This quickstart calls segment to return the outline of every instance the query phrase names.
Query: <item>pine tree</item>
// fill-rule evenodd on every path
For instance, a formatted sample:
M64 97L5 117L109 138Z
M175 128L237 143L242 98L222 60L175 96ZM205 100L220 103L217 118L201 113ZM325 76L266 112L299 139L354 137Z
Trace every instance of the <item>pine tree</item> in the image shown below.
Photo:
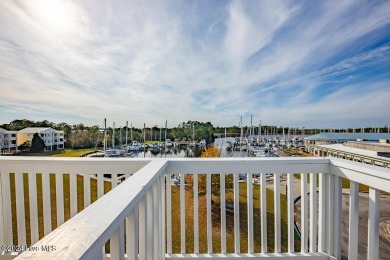
M41 138L38 133L35 133L33 136L31 147L31 152L40 152L44 150L45 148L45 144L43 140Z

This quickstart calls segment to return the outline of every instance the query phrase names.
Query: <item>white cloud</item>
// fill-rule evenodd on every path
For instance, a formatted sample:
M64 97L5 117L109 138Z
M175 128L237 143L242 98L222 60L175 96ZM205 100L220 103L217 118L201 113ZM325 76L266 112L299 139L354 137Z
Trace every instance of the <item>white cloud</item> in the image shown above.
M390 4L383 2L377 2L333 1L314 4L298 1L293 5L283 1L233 1L224 7L220 1L197 2L119 1L110 4L87 1L51 1L49 5L44 1L33 0L26 2L0 2L0 104L0 121L5 122L22 117L42 120L46 117L73 118L77 122L82 119L91 124L99 123L104 116L113 121L130 121L139 127L146 121L154 125L167 119L173 125L189 120L210 121L217 125L237 124L238 115L253 114L269 122L292 124L299 119L300 124L314 124L321 109L322 120L332 120L340 116L331 109L350 96L367 105L366 111L376 112L387 103L376 102L366 93L381 93L369 90L389 79L383 69L384 64L388 64L388 47L373 47L385 39L384 32L388 34ZM380 74L360 86L350 82L359 77L359 69L381 67ZM340 79L333 88L338 89L336 97L331 94L333 90L321 94L318 89L330 87L321 85L327 77L340 75L349 80ZM348 114L352 120L361 121L368 120L366 112L357 115ZM375 116L378 123L384 120L386 116ZM359 108L352 99L350 109ZM386 88L382 87L383 96L387 98ZM328 110L324 102L333 104ZM368 91L362 92L363 85Z

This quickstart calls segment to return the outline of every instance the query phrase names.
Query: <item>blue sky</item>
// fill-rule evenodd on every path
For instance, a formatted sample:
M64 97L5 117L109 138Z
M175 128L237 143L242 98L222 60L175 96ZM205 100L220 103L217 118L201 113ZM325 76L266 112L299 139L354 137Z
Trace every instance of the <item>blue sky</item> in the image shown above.
M259 123L310 128L384 126L390 122L390 1L359 0L341 1L204 1L95 1L32 0L28 1L0 1L0 123L7 123L14 119L47 120L55 122L82 123L89 125L100 125L105 118L119 126L129 120L135 127L163 125L167 119L170 128L188 120L209 121L218 126L238 125L240 115L244 115L244 125L248 125L252 114L255 125Z

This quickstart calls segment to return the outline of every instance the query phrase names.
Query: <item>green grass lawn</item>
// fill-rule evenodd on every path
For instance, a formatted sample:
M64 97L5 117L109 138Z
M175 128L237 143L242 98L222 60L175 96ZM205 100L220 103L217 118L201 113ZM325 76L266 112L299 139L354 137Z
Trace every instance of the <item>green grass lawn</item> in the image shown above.
M180 192L178 186L172 186L172 244L174 253L180 253ZM241 252L247 252L248 237L247 228L247 214L246 183L240 183L240 240ZM194 251L193 218L193 192L191 187L187 187L186 196L186 251L190 253ZM261 252L260 201L260 187L256 185L253 188L253 204L254 242L255 252ZM221 252L220 200L219 196L212 195L213 252ZM207 252L207 237L206 196L199 193L199 238L200 252ZM274 195L273 191L267 189L267 219L268 227L267 231L268 237L268 252L274 252ZM281 216L281 229L282 251L287 251L287 201L285 195L280 194ZM37 186L39 238L43 238L43 227L42 178L41 174L37 174L36 178ZM24 193L26 230L27 244L31 244L30 235L30 219L28 178L27 174L24 174ZM226 230L227 252L234 252L234 217L233 213L227 213L226 218L227 226ZM57 226L56 198L55 185L55 175L50 173L50 195L51 199L52 227L53 231ZM14 174L10 174L11 194L11 203L13 222L14 244L17 244L16 201L14 184L15 180ZM64 203L65 221L70 218L70 197L69 174L63 175L64 193ZM84 210L83 176L77 176L77 197L78 211ZM91 203L97 199L97 181L91 178ZM226 189L226 202L233 203L233 189ZM295 247L298 251L300 247L300 239L295 234ZM111 183L105 182L104 187L106 194L111 188ZM110 248L106 246L107 252Z
M345 178L341 178L342 184L342 188L345 189L349 189L350 187L350 180ZM359 183L359 191L362 192L367 192L369 191L369 187L365 185ZM301 174L296 174L298 173L294 174L294 178L301 179ZM308 174L307 177L307 183L310 183L310 178ZM319 186L319 179L317 174L317 186Z
M180 253L180 188L172 185L172 247L173 253ZM241 252L247 252L248 248L247 208L247 189L246 183L240 183L240 244ZM221 241L220 200L219 196L212 195L212 228L213 252L221 253ZM190 253L194 251L194 236L193 213L193 191L190 189L185 192L186 200L186 252ZM261 250L260 194L260 186L253 186L253 203L254 245L255 252L260 252ZM199 194L199 201L199 249L202 254L207 252L207 224L206 196ZM268 252L274 252L274 191L267 189L266 193L267 213L267 246ZM281 231L282 251L287 251L287 201L285 195L280 194L281 216ZM226 213L227 253L234 253L234 213ZM226 201L233 204L233 190L227 188L226 193ZM300 247L300 239L295 234L295 247L298 251Z
M44 221L43 216L42 181L42 174L36 174L38 210L38 218L39 234L40 240L43 236L43 225ZM23 178L24 182L24 192L25 212L25 216L27 244L31 244L30 223L30 213L29 198L28 175L24 174ZM15 191L14 182L15 184L15 179L14 174L10 173L11 203L13 227L13 232L14 236L13 240L15 245L18 245L17 240L16 202ZM54 174L50 174L50 187L51 209L51 221L53 231L57 226L56 196L56 191L55 187L56 183ZM63 174L64 206L65 221L70 218L70 195L69 174ZM83 176L77 176L77 196L78 212L84 209L84 201ZM97 182L95 179L91 179L90 187L91 191L91 203L97 200ZM105 194L111 189L111 183L105 181L104 186Z
M90 148L86 149L66 149L61 152L62 153L57 153L50 156L57 157L79 157L83 155L88 154L94 151L97 151L93 148Z
M81 156L89 153L95 151L95 149L93 148L90 148L86 149L70 149L51 151L47 151L38 153L22 152L16 154L13 156L36 156L47 157L51 156L56 157L79 157Z

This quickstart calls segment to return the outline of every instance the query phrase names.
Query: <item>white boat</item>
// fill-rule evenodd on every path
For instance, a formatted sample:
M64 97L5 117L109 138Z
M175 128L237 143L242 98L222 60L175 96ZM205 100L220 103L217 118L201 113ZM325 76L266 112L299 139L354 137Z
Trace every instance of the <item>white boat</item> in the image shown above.
M137 141L132 141L132 142L131 146L128 147L128 151L139 151L141 147L139 142Z
M206 141L207 140L203 139L197 144L200 146L206 146Z
M227 141L226 144L226 150L231 151L233 147L233 145L231 141Z
M172 147L172 143L170 139L166 139L165 142L165 147L167 148L171 148Z
M157 143L153 144L150 144L148 145L148 149L156 150L160 148L159 147Z

